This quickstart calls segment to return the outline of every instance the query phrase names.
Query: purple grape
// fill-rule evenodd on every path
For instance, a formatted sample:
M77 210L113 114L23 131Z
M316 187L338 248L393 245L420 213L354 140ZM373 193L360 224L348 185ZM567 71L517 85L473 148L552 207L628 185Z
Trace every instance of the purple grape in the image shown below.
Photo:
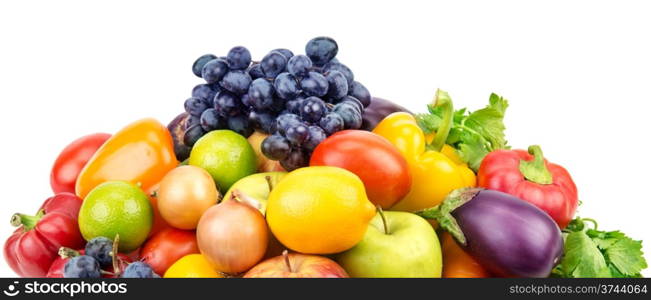
M330 72L333 71L338 71L342 73L346 78L349 85L349 86L353 84L354 80L354 75L352 71L345 65L338 62L330 62L324 66L323 71L326 75ZM349 90L350 92L350 87Z
M265 77L263 71L262 73L261 65L258 63L252 65L247 69L247 73L251 76L252 79L264 78Z
M249 112L248 118L249 116L249 121L253 128L267 134L272 133L275 126L276 120L275 115L269 112L258 112L253 110Z
M302 79L300 83L303 91L306 95L320 97L325 96L328 91L328 80L322 75L316 72L309 72L307 76Z
M349 95L359 100L363 107L367 107L371 102L371 97L370 93L366 87L360 83L356 81L354 81L351 86L348 92Z
M274 134L264 139L261 145L261 150L264 155L268 158L274 160L281 160L286 158L289 154L291 149L290 146L290 142L284 137L280 135Z
M227 123L228 128L243 136L247 138L252 134L254 130L249 122L248 116L241 115L237 115L228 118Z
M246 102L249 102L250 106L254 107L259 110L267 109L272 106L273 102L273 96L274 90L272 84L265 79L259 78L252 82L250 86L247 94L249 98Z
M328 136L333 134L344 129L344 121L342 117L338 113L332 112L326 115L320 120L319 125L325 132Z
M295 99L300 93L300 88L298 82L294 76L287 72L283 72L276 77L274 81L274 87L277 94L280 98L287 100Z
M286 114L282 114L277 117L276 119L276 123L275 127L278 132L282 134L285 134L288 128L301 124L301 120L299 116L295 114L287 113Z
M328 82L328 88L327 97L334 99L340 99L344 97L348 94L348 83L346 78L342 72L334 70L327 73L326 78Z
M206 63L202 69L202 77L208 84L214 83L220 81L229 70L228 65L226 61L218 58L219 59L214 59Z
M364 107L361 102L357 99L351 96L345 96L341 101L340 103L346 103L354 105L359 113L362 114L364 110Z
M215 95L218 91L212 85L208 84L199 84L194 87L192 91L192 97L200 98L203 99L208 100L212 103L213 100Z
M307 140L303 143L303 148L304 148L310 152L314 150L320 142L321 143L327 137L325 132L321 127L317 126L309 126L308 129L308 136Z
M305 52L307 56L311 59L314 64L318 66L322 66L330 61L337 55L338 51L338 46L335 40L331 38L327 37L318 37L313 39L308 42L305 48Z
M240 46L238 46L231 49L227 55L227 61L230 69L235 70L242 70L247 68L251 62L251 54L247 48Z
M280 161L281 166L288 171L292 171L299 168L307 166L309 163L309 158L308 154L304 150L299 148L295 148L290 152L288 156Z
M213 108L205 110L202 114L200 118L200 125L204 131L208 132L219 129L225 127L225 119L219 115L219 113Z
M237 95L242 95L247 92L252 81L251 77L243 71L239 70L235 70L227 73L220 82L220 85L225 89Z
M327 113L327 109L325 104L320 98L314 97L309 97L304 100L300 109L300 115L302 119L308 122L317 122Z
M200 78L202 78L202 70L205 64L210 61L217 58L215 55L211 54L205 54L196 59L192 66L192 71L194 75Z
M241 108L239 99L231 93L227 91L220 91L215 97L215 109L223 116L231 116L235 115L239 113Z
M284 71L287 63L287 58L279 52L271 52L262 59L260 63L262 70L266 77L271 78L275 78L279 74Z
M312 62L308 56L302 55L297 55L288 60L287 66L288 72L297 77L302 77L307 75L312 67Z
M335 105L333 111L341 115L344 121L344 129L358 129L361 127L363 119L361 114L357 109L354 104L348 103L342 103Z
M272 52L277 52L283 55L288 60L294 56L293 52L288 49L283 48L279 48L271 51Z
M201 138L205 133L200 124L196 124L191 126L185 130L183 138L183 141L185 145L191 147L195 144L197 140Z
M192 115L196 116L200 116L209 106L207 101L203 99L194 97L190 97L185 101L184 105L185 111Z
M300 146L307 140L308 136L308 128L306 125L302 124L296 124L293 126L291 126L286 129L285 133L285 137L289 140L292 145L296 146Z

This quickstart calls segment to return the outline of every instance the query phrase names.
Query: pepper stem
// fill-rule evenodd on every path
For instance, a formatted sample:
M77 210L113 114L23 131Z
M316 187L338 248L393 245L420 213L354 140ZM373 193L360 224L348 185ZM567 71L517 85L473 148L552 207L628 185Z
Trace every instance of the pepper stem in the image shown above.
M453 124L453 119L454 111L452 101L448 93L439 89L438 89L432 106L439 106L443 107L443 114L441 124L438 129L432 142L428 145L428 149L435 151L440 152L444 145L447 139Z
M22 226L26 231L30 230L36 226L39 221L45 214L44 210L40 209L36 215L32 216L24 214L16 213L12 216L10 222L12 226L17 227Z
M382 209L380 205L378 205L377 204L376 209L381 218L383 225L384 233L388 235L389 233L388 226L388 222Z
M546 167L544 158L543 153L539 145L533 145L528 148L529 154L533 155L534 159L530 161L524 160L520 161L519 169L522 174L527 180L535 183L544 185L553 183L552 175Z

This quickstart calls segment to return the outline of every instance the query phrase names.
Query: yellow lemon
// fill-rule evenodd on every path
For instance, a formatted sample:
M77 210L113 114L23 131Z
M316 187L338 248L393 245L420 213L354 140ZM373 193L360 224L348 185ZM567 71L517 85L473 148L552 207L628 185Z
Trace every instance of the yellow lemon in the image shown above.
M328 254L342 252L356 245L363 237L367 228L368 224L375 214L375 207L368 199L362 181L354 174L344 169L326 166L300 168L290 173L274 187L269 196L267 207L267 220L270 228L275 236L283 245L297 252L316 254Z

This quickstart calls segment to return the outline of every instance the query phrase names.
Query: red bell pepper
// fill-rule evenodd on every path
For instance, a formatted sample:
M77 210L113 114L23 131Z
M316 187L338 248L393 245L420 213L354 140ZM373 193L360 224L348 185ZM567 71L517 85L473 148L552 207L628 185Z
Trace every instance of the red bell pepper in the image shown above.
M515 196L533 204L549 214L561 228L565 228L574 216L578 203L578 194L576 186L568 172L563 167L546 161L539 146L530 146L528 152L523 150L499 150L489 153L483 160L478 172L478 186L486 188L501 191Z
M60 193L46 200L35 216L16 214L12 216L11 224L18 227L5 243L4 250L4 256L8 264L21 277L42 277L46 275L51 264L57 257L57 252L60 247L66 247L77 249L85 244L79 230L77 219L82 200L72 193Z

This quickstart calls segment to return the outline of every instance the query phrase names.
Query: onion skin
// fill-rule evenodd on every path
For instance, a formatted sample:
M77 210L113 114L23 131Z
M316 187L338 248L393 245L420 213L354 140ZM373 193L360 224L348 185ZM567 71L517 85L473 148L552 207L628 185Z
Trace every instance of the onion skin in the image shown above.
M167 223L174 227L181 229L190 230L195 229L199 220L204 212L217 203L220 196L215 183L209 173L199 167L187 165L178 167L169 172L165 176L162 180L157 195L157 205L160 213Z
M229 199L212 207L205 212L199 222L197 229L198 246L202 254L215 269L224 273L235 274L246 271L257 264L265 255L269 239L266 221L261 213L250 205Z

